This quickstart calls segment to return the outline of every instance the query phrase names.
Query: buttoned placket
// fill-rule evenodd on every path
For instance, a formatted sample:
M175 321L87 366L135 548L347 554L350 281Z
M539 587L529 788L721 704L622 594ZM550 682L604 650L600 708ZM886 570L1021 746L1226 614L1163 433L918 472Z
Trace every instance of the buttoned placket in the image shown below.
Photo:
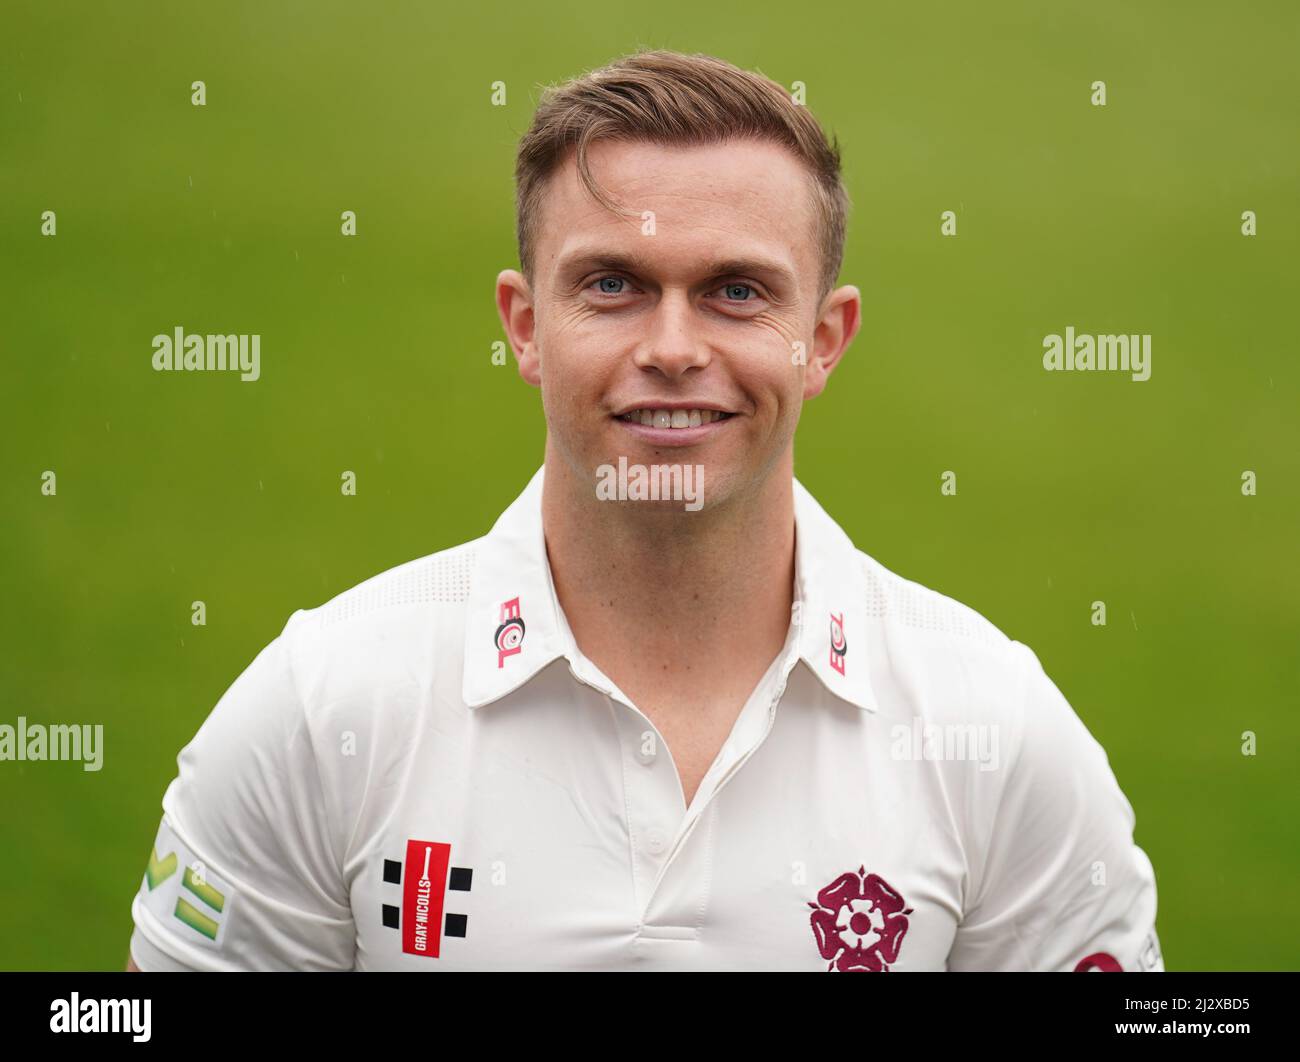
M782 651L752 692L687 808L679 776L659 729L578 648L555 591L540 514L544 468L537 471L525 492L504 512L476 556L466 628L462 697L474 709L515 692L550 662L565 656L578 699L601 698L616 742L623 792L609 794L621 802L631 880L629 920L636 926L635 942L695 940L708 911L720 819L717 797L769 735L792 668L801 660L829 691L866 710L876 710L863 658L854 654L846 674L844 641L850 653L861 653L859 633L866 630L864 572L851 542L798 482L794 481L796 534L795 609ZM503 646L498 640L507 618L519 618L515 645ZM656 945L636 949L641 956L654 954Z
M569 671L575 680L599 692L607 702L618 735L623 771L626 824L628 828L634 892L640 921L637 935L646 940L694 940L707 903L713 847L711 803L771 732L790 672L799 660L800 630L792 624L782 651L767 670L736 719L732 730L687 808L679 776L663 738L651 720L578 650L561 610L556 607L568 647ZM706 822L706 836L690 844L700 822Z

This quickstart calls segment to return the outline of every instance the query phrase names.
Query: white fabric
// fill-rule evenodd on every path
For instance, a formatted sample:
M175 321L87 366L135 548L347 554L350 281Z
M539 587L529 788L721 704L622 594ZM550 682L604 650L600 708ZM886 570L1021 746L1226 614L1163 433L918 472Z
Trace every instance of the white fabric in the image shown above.
M132 953L141 969L709 969L1070 970L1102 952L1125 970L1160 969L1153 867L1132 838L1134 815L1097 743L1024 645L1009 639L971 609L891 573L860 551L796 480L796 607L785 647L752 694L689 808L661 734L577 648L554 593L541 532L541 470L485 537L384 572L316 609L297 612L225 694L178 759L151 865L133 905ZM503 656L496 636L516 598L524 632L516 653ZM403 952L405 934L419 924L426 950ZM184 869L195 865L211 889L187 886ZM845 653L832 650L832 616L839 617ZM401 869L401 882L385 881L385 859Z

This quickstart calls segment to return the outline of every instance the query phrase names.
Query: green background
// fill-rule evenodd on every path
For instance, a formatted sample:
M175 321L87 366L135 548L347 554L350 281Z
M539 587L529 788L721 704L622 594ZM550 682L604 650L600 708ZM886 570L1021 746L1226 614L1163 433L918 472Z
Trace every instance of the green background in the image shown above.
M544 427L538 394L489 356L501 333L491 294L497 270L514 265L512 155L542 84L564 79L643 46L710 52L789 84L805 81L809 108L840 138L854 210L842 279L862 289L866 324L826 393L807 407L796 444L797 474L861 546L890 568L970 605L1034 650L1109 755L1159 879L1158 929L1169 969L1300 968L1296 830L1300 605L1296 310L1300 157L1300 22L1295 3L699 4L8 3L0 16L0 270L4 395L0 722L103 722L106 766L0 763L0 968L122 968L131 927L130 912L177 756L223 691L289 617L388 567L483 534L541 461ZM174 329L262 334L262 377L153 372L151 336ZM1042 338L1065 330L1153 334L1152 378L1042 371ZM940 211L958 212L958 237L940 238ZM356 210L360 235L343 239L338 215ZM40 236L41 211L57 211L57 237ZM190 625L191 601L207 602L207 627ZM942 471L958 473L958 495L940 496ZM357 472L357 496L340 495L341 471ZM1090 624L1092 601L1107 602L1108 626ZM58 496L40 494L45 469L58 472ZM1259 235L1240 235L1246 209L1258 212ZM1258 473L1258 497L1240 493L1245 469ZM491 106L490 84L505 81L508 105ZM1107 107L1088 101L1096 79L1107 82ZM190 105L195 79L207 82L207 106ZM1258 756L1240 754L1245 730L1258 734Z

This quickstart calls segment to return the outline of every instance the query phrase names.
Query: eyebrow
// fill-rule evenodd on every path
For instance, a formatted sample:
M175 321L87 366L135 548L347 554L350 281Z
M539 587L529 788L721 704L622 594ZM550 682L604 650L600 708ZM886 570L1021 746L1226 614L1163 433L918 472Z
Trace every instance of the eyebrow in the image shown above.
M567 279L590 270L605 269L644 275L652 271L648 264L633 256L615 252L577 251L560 260L556 268L556 276ZM750 275L768 278L796 287L795 277L789 268L777 261L761 257L715 258L704 263L700 274L706 278L727 275Z

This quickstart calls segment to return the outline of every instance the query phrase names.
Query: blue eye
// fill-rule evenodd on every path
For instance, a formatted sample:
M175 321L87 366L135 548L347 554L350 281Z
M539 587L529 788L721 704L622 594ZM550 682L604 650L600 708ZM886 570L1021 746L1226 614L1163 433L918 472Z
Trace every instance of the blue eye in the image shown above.
M750 285L736 283L724 286L724 290L726 297L735 301L747 301L747 294L736 294L737 292L744 293L752 293L753 289Z
M599 285L599 290L602 294L611 295L621 294L623 286L625 282L623 278L612 276L600 278L596 283ZM612 287L607 285L615 285Z

